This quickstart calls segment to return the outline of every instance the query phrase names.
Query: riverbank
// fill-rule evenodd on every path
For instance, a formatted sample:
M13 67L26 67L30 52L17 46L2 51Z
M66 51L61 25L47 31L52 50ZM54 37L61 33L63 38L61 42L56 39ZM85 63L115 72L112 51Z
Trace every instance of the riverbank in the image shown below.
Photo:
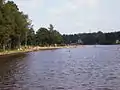
M42 47L38 46L34 47L30 46L29 48L29 46L25 47L20 48L22 49L14 50L7 50L3 52L0 52L0 56L11 55L22 53L25 53L35 51L46 50L50 50L64 48L75 48L77 46L73 45L71 46L63 46L49 47Z

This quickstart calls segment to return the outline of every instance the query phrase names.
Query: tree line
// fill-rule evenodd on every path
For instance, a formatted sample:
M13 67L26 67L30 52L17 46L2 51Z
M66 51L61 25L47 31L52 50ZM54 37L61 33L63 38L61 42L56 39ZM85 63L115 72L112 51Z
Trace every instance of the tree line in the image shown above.
M83 33L75 34L65 35L64 33L63 37L64 43L68 44L73 43L78 43L79 44L78 40L81 40L83 42L80 44L89 45L94 45L95 44L104 45L119 44L120 36L120 31L116 32L112 32L104 33L100 31L96 32L90 33ZM119 42L116 42L117 41Z
M12 1L9 1L5 2L5 0L0 0L0 50L5 50L18 49L22 47L20 46L39 46L37 45L44 46L48 46L57 44L61 45L72 44L72 43L79 44L115 44L116 42L116 40L120 40L120 32L118 32L104 33L100 31L96 33L86 33L72 34L68 35L64 34L63 35L61 34L56 30L55 30L53 25L51 23L49 27L49 28L42 27L40 28L35 32L33 28L32 22L29 18L28 15L24 14L23 12L19 10L18 6Z

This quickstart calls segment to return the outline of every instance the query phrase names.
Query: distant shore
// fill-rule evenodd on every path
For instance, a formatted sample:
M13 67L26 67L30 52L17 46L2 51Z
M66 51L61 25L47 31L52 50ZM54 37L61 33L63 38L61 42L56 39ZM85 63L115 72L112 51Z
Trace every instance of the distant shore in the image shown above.
M25 47L17 50L8 50L1 52L0 51L0 56L4 56L8 55L6 56L11 55L22 53L25 53L35 51L48 50L58 49L65 48L75 48L76 46L77 45L73 45L71 46L60 46L52 47L54 46L50 47L42 47L38 46L32 47L31 46L26 48Z

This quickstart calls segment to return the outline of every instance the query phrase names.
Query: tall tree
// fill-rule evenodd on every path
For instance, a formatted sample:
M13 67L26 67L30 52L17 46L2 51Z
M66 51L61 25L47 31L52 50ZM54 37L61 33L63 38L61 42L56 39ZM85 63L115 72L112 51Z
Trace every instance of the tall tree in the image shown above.
M30 29L31 22L30 21L28 18L28 15L26 15L22 12L20 12L18 7L17 6L13 1L9 1L5 3L4 0L1 0L0 3L0 38L1 36L0 41L0 46L1 46L0 48L3 48L4 51L6 48L20 48L22 40L23 41L25 41L25 38L27 43L27 39L24 37L28 37L26 35L26 31L27 33Z
M50 41L49 34L50 34L48 30L45 28L40 28L36 33L36 41L38 45L45 45L49 44L51 40Z
M54 30L54 27L51 23L49 27L50 28L48 28L50 32L50 40L51 38L50 44L57 44L63 42L63 39L61 34L56 30Z
M36 41L35 43L35 33L33 29L34 28L30 28L30 30L28 30L27 35L27 45L35 45Z

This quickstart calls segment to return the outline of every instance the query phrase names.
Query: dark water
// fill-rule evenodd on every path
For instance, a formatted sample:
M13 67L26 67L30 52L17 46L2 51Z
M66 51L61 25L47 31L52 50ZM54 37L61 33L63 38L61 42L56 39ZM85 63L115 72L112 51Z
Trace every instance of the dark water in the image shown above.
M74 48L68 49L64 49L50 50L34 52L12 56L4 57L0 57L0 90L120 90L120 46L114 45L112 46L89 46Z

